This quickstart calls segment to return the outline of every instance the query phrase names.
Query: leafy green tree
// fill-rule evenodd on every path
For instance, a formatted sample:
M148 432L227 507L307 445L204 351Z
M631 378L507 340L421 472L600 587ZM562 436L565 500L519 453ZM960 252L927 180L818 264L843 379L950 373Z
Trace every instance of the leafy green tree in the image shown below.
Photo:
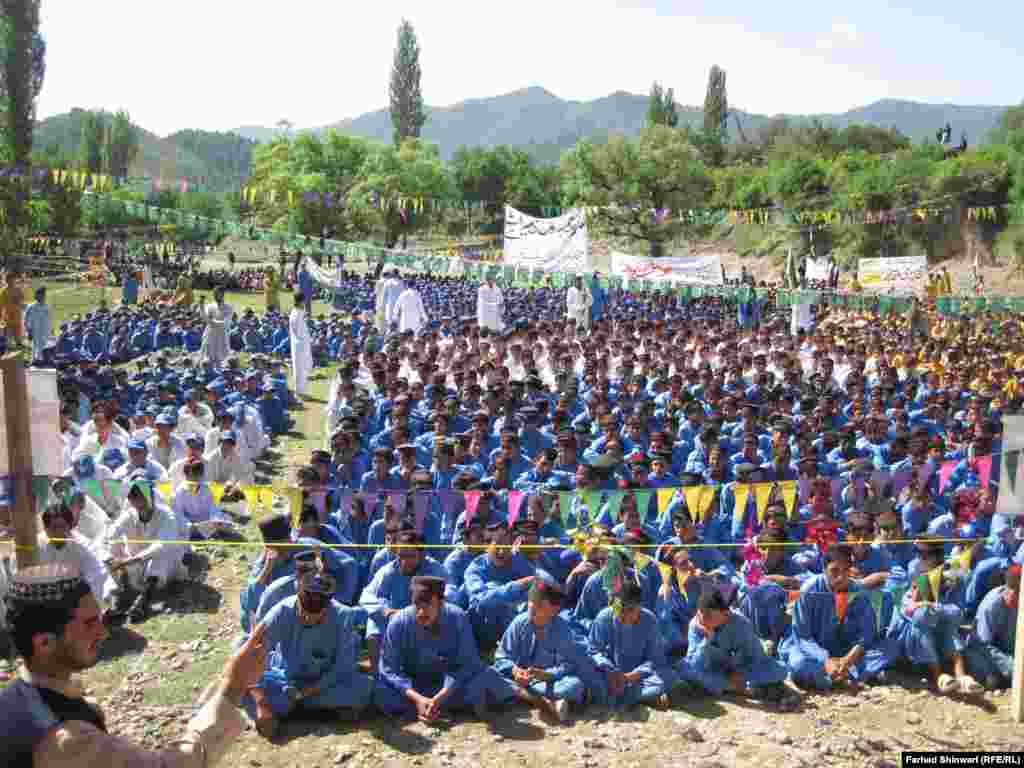
M250 171L255 142L232 133L215 132L198 130L184 130L168 136L167 140L198 157L205 165L206 186L215 192L237 188Z
M10 160L16 165L27 166L31 155L33 130L36 112L36 100L41 90L45 74L46 43L39 32L40 0L0 0L0 15L4 20L0 33L2 37L0 41L0 99L4 107L2 118L3 143L10 151Z
M416 35L411 23L403 19L398 30L398 38L391 75L389 89L390 113L393 126L393 140L396 146L401 144L406 138L419 138L426 116L421 90L420 50Z
M686 132L662 126L651 126L643 129L636 139L614 136L605 144L597 145L585 139L563 156L563 197L570 202L593 207L593 218L598 227L613 237L644 243L653 258L663 255L666 244L681 236L694 236L702 231L701 222L688 219L685 212L706 207L713 190L713 183L697 149L690 143Z
M79 227L82 216L82 191L69 184L53 184L52 177L44 183L43 191L50 204L52 213L51 227L63 237L72 236Z
M339 133L332 129L320 135L304 133L290 139L282 138L255 147L250 185L258 190L256 202L243 204L240 214L256 214L260 223L310 235L319 235L326 229L339 239L358 239L365 236L371 224L364 211L348 204L349 195L354 186L362 180L362 168L374 145L365 138Z
M30 166L36 111L36 103L45 75L45 42L39 32L39 0L0 0L0 106L0 160L23 170L18 178L4 180L0 196L0 203L3 207L5 229L15 233L28 216L28 206L31 199L31 186L27 181Z
M375 225L384 229L386 247L394 247L401 238L428 225L435 215L437 202L450 200L454 191L452 181L441 160L437 146L419 139L406 139L399 148L392 145L375 145L363 166L360 180L348 195L348 205ZM403 198L407 205L398 205Z
M996 128L992 132L991 137L991 142L997 144L1007 144L1011 143L1011 135L1016 131L1024 130L1024 102L1021 105L1008 108L1000 115Z
M726 72L714 64L710 69L704 107L704 133L710 136L717 131L723 143L727 135L727 124L729 116L726 82Z
M462 199L468 202L485 201L490 212L499 213L507 204L526 211L557 205L559 196L559 186L557 182L557 169L539 165L526 150L502 145L494 148L473 148L459 147L450 164L455 189Z
M83 116L81 138L79 152L79 164L82 169L91 173L101 173L104 166L105 142L105 121L102 113L90 111Z
M127 112L119 110L110 121L110 126L107 135L108 139L107 152L108 162L107 166L109 173L113 176L122 178L128 176L130 167L139 152L140 142L137 128L133 125Z
M649 100L646 125L663 125L675 128L678 124L678 115L675 103L673 89L664 90L659 82L655 81L652 85Z
M838 152L845 152L859 150L875 154L889 154L899 150L908 149L911 145L910 139L894 128L883 128L879 126L864 124L851 124L837 133L834 140L834 149Z
M196 190L190 190L179 195L179 206L182 211L204 217L218 219L223 217L224 207L222 199L217 195L209 192Z

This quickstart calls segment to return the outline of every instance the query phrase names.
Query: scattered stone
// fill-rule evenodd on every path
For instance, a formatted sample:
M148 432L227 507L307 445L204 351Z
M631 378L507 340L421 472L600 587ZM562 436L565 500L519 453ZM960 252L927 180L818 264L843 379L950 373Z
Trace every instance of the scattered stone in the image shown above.
M582 747L589 749L604 749L605 745L600 739L590 738L585 738L582 743Z
M788 734L784 733L779 733L773 736L773 740L780 745L789 745L793 743L793 739Z
M922 717L915 712L907 712L905 718L908 725L919 725L922 721Z
M343 764L349 760L354 756L353 752L349 750L342 750L335 755L334 764L339 765Z

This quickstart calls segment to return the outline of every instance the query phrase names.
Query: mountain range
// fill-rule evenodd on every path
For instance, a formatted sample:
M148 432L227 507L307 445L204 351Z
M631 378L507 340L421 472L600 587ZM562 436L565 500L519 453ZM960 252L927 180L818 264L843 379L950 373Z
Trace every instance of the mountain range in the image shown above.
M541 87L531 87L488 98L470 99L448 107L428 107L422 137L438 144L443 157L449 160L460 145L493 147L502 144L524 148L539 162L556 163L562 151L584 136L600 140L615 132L635 136L644 124L649 97L621 91L590 101L563 100ZM796 125L816 119L841 129L855 122L895 128L915 141L931 137L949 121L955 143L963 132L971 144L984 143L1006 107L927 104L904 100L885 99L838 114L766 116L735 110L727 128L733 141L756 140L760 132L773 118L786 117ZM184 131L162 138L140 127L141 151L134 172L167 179L202 176L212 179L214 188L233 186L247 171L253 142L266 141L280 134L278 129L249 124L228 132ZM76 156L80 140L82 109L41 120L36 128L35 143L37 150L57 148L68 157ZM302 129L318 133L330 128L383 141L391 141L392 127L388 110L382 109L325 126ZM681 125L701 125L704 116L700 107L677 105Z
M489 98L470 99L448 107L428 107L422 137L439 145L443 157L450 158L459 146L495 146L503 144L523 147L543 161L556 161L562 149L571 147L580 137L602 138L612 133L636 135L644 124L648 105L648 96L619 91L593 101L565 101L541 87L532 87ZM838 114L784 115L767 116L736 110L728 126L731 141L755 140L761 128L775 117L786 117L796 125L816 119L841 129L856 122L896 128L916 142L935 135L936 130L950 122L956 141L963 131L971 144L985 141L1006 107L926 104L912 101L885 99ZM390 142L392 127L388 110L382 109L321 127L306 129L317 133L329 128ZM703 122L703 108L676 104L680 124L698 126ZM279 134L275 129L248 125L232 132L262 142Z

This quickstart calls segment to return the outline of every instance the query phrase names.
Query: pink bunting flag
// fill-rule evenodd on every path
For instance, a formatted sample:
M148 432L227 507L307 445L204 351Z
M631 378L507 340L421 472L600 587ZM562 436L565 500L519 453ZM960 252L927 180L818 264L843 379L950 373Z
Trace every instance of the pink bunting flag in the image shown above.
M876 495L877 496L881 496L885 485L890 479L890 473L887 471L877 470L870 476L870 484Z
M514 525L518 518L521 507L524 499L524 494L520 491L512 490L508 492L508 522L509 526Z
M426 492L419 492L414 494L413 505L415 517L415 525L418 533L422 534L424 530L424 522L429 510L430 502L430 494Z
M894 498L898 497L901 491L909 485L913 473L909 470L903 470L892 474L892 494Z
M947 484L952 473L957 463L953 461L949 461L942 464L939 471L939 491L940 493L944 492Z
M462 497L461 493L448 489L436 490L435 492L440 508L442 519L453 523L457 515L457 511L456 499Z
M799 494L799 502L801 505L805 505L809 503L812 490L812 482L810 478L805 477L801 477L798 482Z
M405 510L406 496L406 492L402 491L387 491L385 495L391 506L398 514L401 518ZM381 511L383 512L383 507Z
M465 509L465 521L468 522L475 518L480 501L481 495L481 491L464 491Z

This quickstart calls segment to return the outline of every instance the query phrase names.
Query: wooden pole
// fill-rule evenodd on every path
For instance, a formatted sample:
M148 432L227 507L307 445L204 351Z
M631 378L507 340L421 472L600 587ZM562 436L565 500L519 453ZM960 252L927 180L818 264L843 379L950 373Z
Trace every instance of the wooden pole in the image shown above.
M9 462L9 473L11 477L12 509L12 519L15 535L16 563L19 570L36 563L37 557L37 524L34 500L32 494L32 454L30 428L30 405L28 393L26 368L20 354L10 353L0 359L0 370L3 376L3 392Z
M1024 611L1018 603L1016 625L1016 638L1014 650L1014 661L1012 685L1012 714L1016 723L1024 723Z

